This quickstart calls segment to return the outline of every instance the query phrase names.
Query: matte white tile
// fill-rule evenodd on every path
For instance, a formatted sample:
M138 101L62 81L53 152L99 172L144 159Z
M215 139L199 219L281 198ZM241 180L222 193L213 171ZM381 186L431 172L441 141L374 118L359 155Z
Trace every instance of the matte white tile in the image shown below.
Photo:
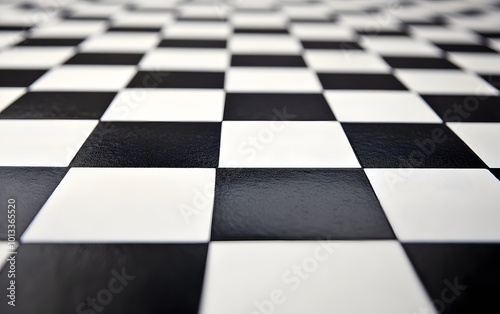
M460 67L464 69L472 71L481 74L500 74L500 55L492 53L449 53L449 59Z
M26 88L0 88L0 113L11 104L26 92Z
M244 34L235 34L228 40L228 47L233 54L277 54L281 55L286 54L300 54L302 47L298 40L288 35L266 35Z
M433 42L438 43L467 44L474 43L478 43L480 40L480 36L468 30L456 28L454 29L447 26L446 27L440 26L412 26L410 29L410 33L417 38L419 38Z
M428 42L420 40L416 40L411 38L405 38L377 36L378 37L368 36L363 36L360 45L369 51L372 51L380 54L384 56L435 56L439 56L441 52L440 49Z
M96 36L90 37L80 44L79 49L84 52L106 52L110 53L114 52L119 53L138 53L145 52L157 46L160 40L159 36L155 34L141 33L129 33L125 32L123 33L107 33Z
M398 241L294 241L290 242L268 241L258 242L210 242L200 314L262 313L285 314L313 313L317 314L344 313L356 314L373 313L397 314L404 313L415 313L421 308L428 308L428 314L437 314L434 308Z
M457 70L395 70L395 76L408 88L422 94L456 94L461 95L465 94L484 95L497 95L498 91L492 86L478 76Z
M0 120L0 166L39 167L67 167L87 138L96 126L98 121L90 120Z
M228 23L216 22L178 22L174 24L167 27L164 31L164 35L166 38L189 39L226 39L230 36L231 32L231 28Z
M120 12L112 16L112 25L116 27L162 27L166 25L172 24L175 20L173 13L167 12L144 12L146 13L132 11L134 12Z
M295 93L306 92L318 92L323 89L315 73L306 69L284 68L280 69L272 68L265 68L259 69L242 67L240 68L231 68L226 72L225 85L226 90L230 92L272 92L276 93L281 92Z
M290 29L290 32L297 37L303 40L316 40L345 41L349 41L354 40L355 34L353 30L349 28L335 25L322 24L314 23L302 23L298 24L293 24Z
M14 69L48 69L63 63L76 53L74 48L50 47L18 47L0 52L0 68L7 69L11 68Z
M34 28L31 32L30 37L44 37L67 38L71 38L86 37L90 35L104 32L106 29L106 22L102 21L75 21L67 20L57 23L49 23L49 24Z
M285 28L288 19L286 15L281 13L269 13L233 13L232 16L231 21L234 27L241 28Z
M116 96L108 109L102 117L102 121L215 121L222 121L224 106L225 91L221 90L171 89L127 89L122 91Z
M2 48L17 44L18 43L24 39L23 32L15 31L0 31L0 48Z
M442 121L439 117L427 104L424 100L414 93L401 91L325 91L324 94L337 120L343 122L372 122L389 123L393 122L410 123L441 123Z
M149 52L144 56L139 65L140 68L146 70L174 70L213 71L223 71L228 68L230 59L229 53L224 49L194 49L172 48L160 48Z
M357 73L388 73L391 69L389 66L380 56L360 51L352 51L342 50L338 51L332 50L307 50L304 55L305 60L308 66L319 72L334 72Z
M132 78L136 71L135 66L91 66L87 65L83 66L66 65L61 67L52 69L41 77L30 86L31 90L38 91L116 91L124 87Z
M80 243L97 242L102 243L125 242L205 242L209 241L213 202L213 192L215 181L215 169L177 168L72 168L37 215L22 237L23 242L75 242ZM60 222L54 225L54 221Z
M487 169L364 169L388 219L398 239L405 242L420 241L438 242L443 241L457 242L500 241L500 211L498 207L500 203L500 183Z
M340 124L334 121L317 121L313 122L295 121L283 121L278 116L276 121L223 121L222 126L219 167L291 167L330 168L360 167L355 155Z
M500 168L500 123L446 123L490 168Z

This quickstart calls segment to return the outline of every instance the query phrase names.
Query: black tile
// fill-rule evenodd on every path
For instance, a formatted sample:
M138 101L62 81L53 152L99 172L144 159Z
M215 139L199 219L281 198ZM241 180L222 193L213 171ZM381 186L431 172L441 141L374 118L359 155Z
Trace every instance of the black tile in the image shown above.
M43 70L36 70L14 69L0 69L0 87L28 87L39 78L47 71Z
M461 96L449 95L423 95L422 97L445 122L500 122L500 97L496 96L483 96L479 97L475 95L465 95Z
M436 46L443 50L450 52L477 52L481 53L486 52L498 53L498 52L486 46L480 45L468 44L437 44L435 43Z
M109 21L110 19L106 17L88 16L68 16L63 18L66 20L81 21Z
M160 42L159 47L165 47L188 48L226 48L226 40L191 40L185 39L187 40L179 39L164 39Z
M0 119L100 119L116 94L109 92L28 92L21 97L0 113Z
M316 41L302 40L302 44L305 49L330 49L353 50L361 50L363 49L358 43L354 42L349 42L327 41Z
M128 86L130 88L155 88L209 88L224 89L224 72L189 72L159 71L153 72L143 71L139 71L131 81Z
M26 31L30 29L31 27L32 26L16 25L0 25L0 31Z
M283 28L268 28L270 29L262 28L235 28L233 33L237 33L262 34L287 34L289 33L287 29Z
M500 179L500 168L498 169L490 169L490 171L499 181Z
M2 219L0 219L0 239L7 240L7 227L8 229L7 219L8 209L7 204L9 199L15 199L15 210L16 238L19 238L63 178L67 170L66 168L45 168L31 167L27 168L11 167L0 167L0 202L5 205L0 207L0 212Z
M290 22L298 24L303 23L312 24L310 23L325 24L331 24L332 22L332 20L331 19L313 18L290 18Z
M499 90L500 90L500 75L482 75L481 77L488 83L493 86Z
M174 122L170 123L150 122L100 122L74 158L71 166L76 167L202 167L217 167L218 161L221 123L180 123Z
M137 65L140 61L144 54L120 53L78 53L64 63L67 64L80 64L103 65Z
M359 30L357 31L358 35L371 36L385 36L383 37L389 36L393 36L397 37L402 36L408 36L407 32L403 31L392 31L374 30L367 29L363 30Z
M475 31L479 34L484 37L493 38L500 38L500 32L496 32L492 31L488 32L484 31Z
M301 55L232 55L231 62L231 66L258 67L307 67Z
M500 266L500 244L449 244L413 243L403 245L421 280L436 308L438 313L449 314L490 313L491 309L498 308L498 295L500 295Z
M28 38L23 41L17 44L17 46L48 46L57 47L72 46L76 46L80 44L83 40L86 40L83 38Z
M422 57L384 57L384 59L391 67L396 68L418 69L422 68L431 69L458 69L458 67L452 63L447 60L442 58Z
M223 17L177 17L177 21L182 22L227 22L227 18Z
M159 32L161 31L161 27L124 27L112 26L106 31L111 32Z
M442 124L402 124L396 123L392 124L376 123L343 123L342 125L349 140L363 167L376 168L485 168L484 164L463 141L454 134L449 128Z
M318 76L322 84L324 89L345 89L378 90L406 90L405 86L395 77L389 74L344 74L322 73L318 73Z
M268 94L244 93L227 93L226 96L224 114L224 120L278 120L301 121L336 120L327 102L322 94L276 94L266 93Z
M205 268L207 251L207 244L136 244L128 245L116 244L112 245L94 244L22 244L16 257L16 307L8 306L6 297L0 304L0 313L12 313L11 309L15 309L14 313L47 313L56 314L79 313L177 313L196 314L199 306ZM0 275L0 282L3 287L9 287L6 268Z
M308 239L392 239L394 235L362 169L261 169L233 168L231 169L217 169L217 173L212 232L212 240L277 239L295 240Z

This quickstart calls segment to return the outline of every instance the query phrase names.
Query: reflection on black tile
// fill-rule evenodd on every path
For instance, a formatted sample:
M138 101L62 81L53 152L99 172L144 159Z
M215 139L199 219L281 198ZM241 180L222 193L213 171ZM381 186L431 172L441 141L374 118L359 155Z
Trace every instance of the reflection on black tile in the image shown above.
M28 92L21 97L0 113L0 119L95 119L100 119L115 96L115 93L105 92Z
M76 167L201 167L216 167L218 163L221 123L181 123L173 122L169 123L151 122L100 122L74 158L71 166Z
M336 120L327 102L322 94L278 94L266 93L268 94L227 93L226 97L224 113L224 120L277 120L300 121L321 121Z
M237 169L217 169L215 201L213 217L212 240L289 239L387 239L395 237L363 171L359 169Z
M422 95L422 97L445 122L500 122L500 97L496 96L483 96L479 97L475 95L460 96L450 95Z
M80 313L177 313L196 314L199 306L207 253L207 245L199 244L139 244L135 245L59 244L22 244L18 250L16 266L16 305L14 313L44 313L57 314ZM0 303L0 313L9 313L12 308L5 300ZM6 269L0 274L0 282L3 287L8 287Z
M374 168L485 168L484 164L466 144L444 125L438 124L402 124L396 123L392 124L374 123L343 123L342 125L349 140L363 167Z
M500 266L500 244L429 244L412 243L403 245L423 284L432 299L438 313L451 314L488 313L498 306L498 295L500 295Z
M63 178L67 171L67 168L52 168L30 167L26 168L14 167L0 167L0 202L5 205L0 207L0 214L2 218L0 221L0 239L7 240L7 202L10 198L15 200L16 219L16 238L19 238L31 222L35 216Z

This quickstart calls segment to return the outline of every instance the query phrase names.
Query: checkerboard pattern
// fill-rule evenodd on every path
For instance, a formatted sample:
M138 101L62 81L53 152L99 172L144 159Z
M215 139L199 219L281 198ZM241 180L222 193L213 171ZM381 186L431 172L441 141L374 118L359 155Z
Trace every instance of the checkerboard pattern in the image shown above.
M46 1L1 1L0 6L0 258L2 292L10 285L7 209L8 199L16 200L16 307L9 306L7 296L1 296L0 313L61 313L340 314L380 314L494 313L500 291L500 1L363 0L172 0Z

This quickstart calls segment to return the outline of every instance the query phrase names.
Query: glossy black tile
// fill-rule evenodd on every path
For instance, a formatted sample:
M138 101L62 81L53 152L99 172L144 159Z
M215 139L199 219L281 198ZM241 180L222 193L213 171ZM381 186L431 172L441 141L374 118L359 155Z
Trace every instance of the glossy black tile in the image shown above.
M226 48L227 44L227 40L203 40L175 39L164 39L160 42L159 47L187 48Z
M307 67L301 55L236 55L233 54L231 60L231 66L258 67Z
M171 122L167 123L157 122L100 122L79 151L71 164L72 167L216 167L218 163L221 123L185 123Z
M464 96L446 95L422 95L422 97L445 122L500 122L500 97L496 96L486 96L468 95Z
M15 215L16 237L18 240L22 234L63 178L67 171L67 168L47 168L29 167L25 168L15 167L0 167L0 202L5 205L0 207L0 214L2 218L0 221L0 239L6 240L8 236L7 232L8 224L7 218L8 212L7 204L9 199L15 199Z
M318 76L322 84L325 89L367 90L406 90L405 86L395 77L389 74L348 74L318 73Z
M159 32L161 31L161 27L126 27L112 26L106 31L111 32L155 32Z
M434 44L438 47L443 50L450 52L476 52L483 53L485 52L498 53L498 52L486 46L481 45L467 44Z
M304 48L307 49L329 49L352 50L361 50L363 49L359 44L355 42L339 41L320 41L302 40L301 42Z
M235 28L234 29L234 33L237 34L287 34L289 33L287 29L283 28L241 28L237 27Z
M126 53L78 53L65 62L65 64L98 65L138 65L144 54Z
M441 124L402 124L396 123L392 124L374 123L342 123L344 130L362 166L369 168L485 168L484 164L466 144L446 126Z
M79 45L79 44L86 39L83 38L28 38L23 41L17 44L17 46L32 46L36 47L41 46L39 47L47 46L56 47L75 46Z
M22 244L16 256L16 304L15 308L7 304L7 299L0 303L0 313L43 313L60 314L77 313L81 314L102 313L177 313L196 314L199 306L206 261L207 245L201 244L139 244L135 245L111 244ZM7 268L0 274L0 282L3 287L8 287Z
M128 86L130 88L211 88L224 89L224 72L191 72L159 71L152 72L146 71L139 71L130 82Z
M15 69L0 69L0 87L27 87L29 86L46 72L45 70L37 70Z
M270 93L266 94L228 93L226 95L224 114L224 120L278 120L301 121L315 121L336 120L327 102L322 94L274 94Z
M217 169L216 187L212 231L212 240L293 239L387 239L395 237L362 169L235 169Z
M441 58L423 57L384 57L383 59L393 68L418 69L458 69L458 67L446 59Z

